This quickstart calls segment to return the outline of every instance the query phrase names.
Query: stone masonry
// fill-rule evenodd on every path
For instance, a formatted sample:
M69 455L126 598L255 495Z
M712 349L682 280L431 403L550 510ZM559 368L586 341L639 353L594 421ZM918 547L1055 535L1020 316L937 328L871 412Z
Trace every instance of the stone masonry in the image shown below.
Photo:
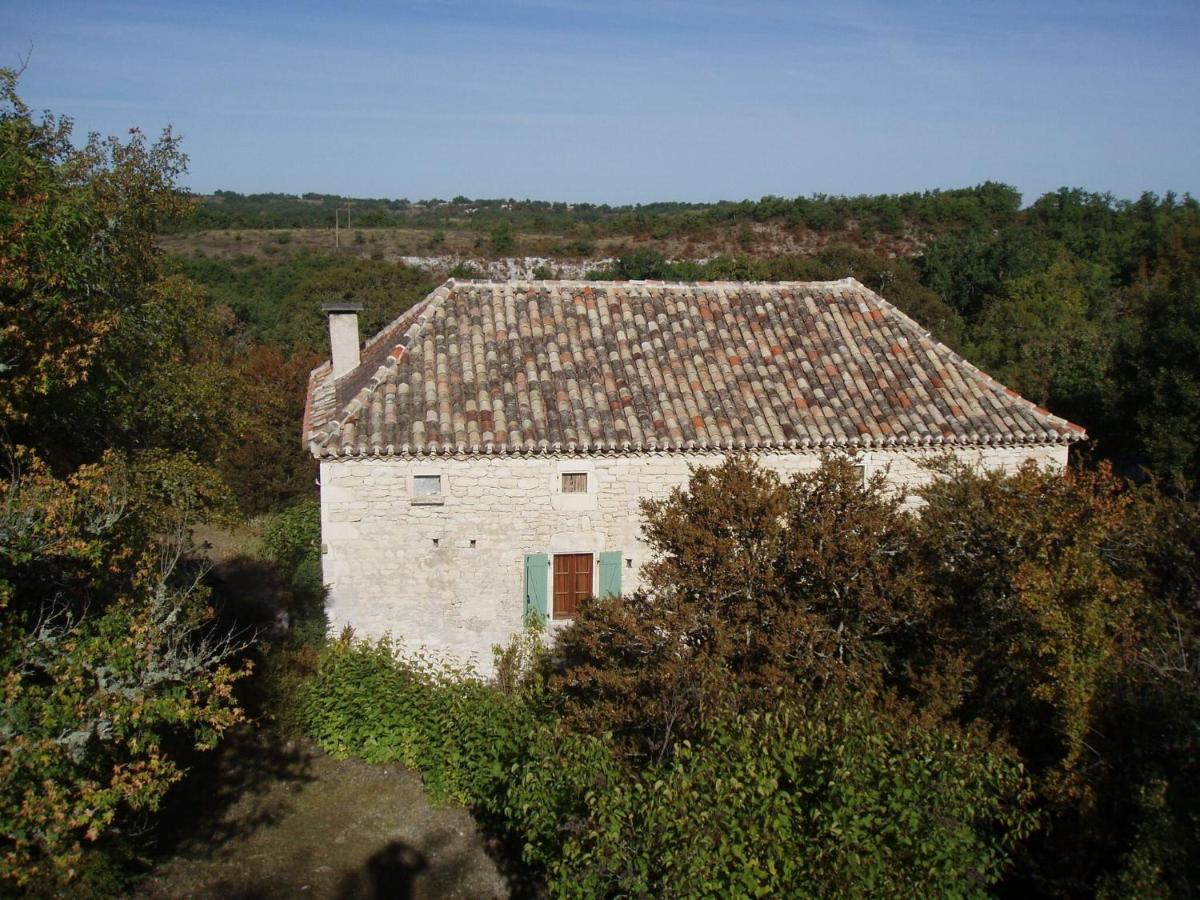
M449 661L473 664L482 675L491 674L492 645L505 643L521 627L524 607L524 558L526 553L594 553L621 551L622 592L636 589L648 549L641 543L639 499L664 496L672 487L686 485L690 466L719 464L721 453L667 452L578 456L554 455L495 455L427 457L360 457L322 460L320 473L324 579L329 588L328 613L333 634L349 623L364 638L391 633L411 652L422 648ZM1012 471L1028 460L1061 471L1067 463L1067 444L1040 445L865 450L851 455L868 477L883 469L893 484L916 486L932 477L922 463L951 452L967 464ZM818 467L821 456L812 452L756 452L758 461L785 477ZM441 497L414 497L413 479L424 474L441 476ZM562 473L588 473L587 494L561 494Z

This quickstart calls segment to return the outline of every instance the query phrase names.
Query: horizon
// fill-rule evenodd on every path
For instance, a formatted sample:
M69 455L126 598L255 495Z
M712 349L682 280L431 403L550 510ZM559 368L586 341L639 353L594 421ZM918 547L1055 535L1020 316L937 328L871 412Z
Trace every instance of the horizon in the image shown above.
M352 198L553 197L552 202L607 204L707 203L773 196L904 194L1001 181L1019 190L1025 203L1066 186L1130 200L1146 192L1196 195L1200 186L1190 148L1200 141L1199 9L1192 3L1158 2L1133 9L1110 3L991 3L950 10L928 1L794 4L763 0L735 9L710 1L613 2L597 8L571 0L358 4L334 11L312 4L265 3L249 9L221 0L165 7L141 1L89 5L72 0L47 9L9 4L3 66L15 67L31 55L19 89L27 105L73 118L77 133L121 134L136 126L152 136L172 124L191 160L184 184L196 193L305 193L313 190Z
M723 204L757 203L774 196L785 200L818 198L830 200L890 196L946 194L977 189L987 182L972 185L963 185L898 192L881 192L877 194L828 194L822 193L790 195L770 194L754 197L726 197L712 200L696 201L662 198L616 203L565 198L493 196L467 197L459 193L441 197L434 195L426 197L390 196L351 196L311 190L293 191L236 191L219 187L210 192L201 193L185 188L194 198L213 199L222 194L235 194L243 198L316 199L335 199L339 201L371 203L404 202L412 205L434 203L449 205L477 203L545 204L617 208L679 205L688 206L715 206ZM1149 189L1140 192L1136 195L1122 196L1110 192L1094 191L1083 185L1062 185L1032 197L1012 185L1021 195L1021 210L1027 209L1038 199L1063 191L1081 191L1090 195L1106 197L1115 203L1133 203L1148 193L1162 199L1171 194L1179 201L1196 200L1191 191L1177 191L1170 189L1160 192Z

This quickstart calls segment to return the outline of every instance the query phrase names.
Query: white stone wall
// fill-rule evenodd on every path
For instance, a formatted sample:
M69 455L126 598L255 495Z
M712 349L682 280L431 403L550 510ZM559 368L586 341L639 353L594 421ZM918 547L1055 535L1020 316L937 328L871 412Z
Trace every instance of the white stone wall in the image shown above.
M360 637L393 633L410 650L421 648L491 673L491 646L505 641L521 626L524 603L524 555L530 553L622 551L622 591L638 586L638 572L648 553L640 541L639 498L660 496L688 481L689 465L720 463L720 454L663 453L583 458L495 456L431 459L372 458L325 461L320 465L324 579L330 590L328 609L333 634L350 624ZM943 450L867 451L856 456L869 476L885 467L893 483L915 485L932 477L921 462L947 453ZM956 450L963 462L1014 471L1027 459L1062 470L1067 462L1067 446ZM794 452L759 454L759 462L786 477L819 466L819 454ZM439 503L413 497L413 476L440 474L443 494ZM587 472L589 490L586 496L559 493L562 472Z

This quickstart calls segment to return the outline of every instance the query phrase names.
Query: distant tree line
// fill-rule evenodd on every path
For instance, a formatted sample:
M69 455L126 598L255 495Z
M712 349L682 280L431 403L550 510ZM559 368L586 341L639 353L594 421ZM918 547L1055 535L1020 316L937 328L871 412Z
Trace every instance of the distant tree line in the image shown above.
M886 195L841 196L821 194L791 198L768 196L756 201L704 203L663 202L632 205L617 205L506 199L469 199L465 197L422 200L342 197L324 194L241 194L227 190L197 198L198 204L190 216L163 226L173 231L186 230L281 228L332 228L336 209L344 218L349 209L353 227L454 228L488 232L503 224L520 233L585 234L589 236L685 236L730 223L778 221L788 227L802 227L822 231L839 231L851 226L895 235L912 228L923 229L965 225L987 225L1010 218L1018 212L1022 196L1011 186L990 182L973 188Z
M170 231L281 228L332 228L336 209L344 221L348 209L353 228L403 227L491 232L501 226L522 234L551 234L578 238L623 237L660 239L691 236L724 226L754 223L776 223L786 228L833 232L851 229L868 234L938 236L952 230L976 228L996 229L1031 221L1049 229L1107 231L1128 214L1144 214L1147 206L1195 204L1190 198L1159 198L1149 192L1134 201L1073 189L1047 194L1025 210L1018 189L995 181L969 188L892 194L847 196L820 194L710 203L662 202L622 205L488 198L424 199L352 198L326 194L242 194L226 190L199 197L191 214L161 226Z

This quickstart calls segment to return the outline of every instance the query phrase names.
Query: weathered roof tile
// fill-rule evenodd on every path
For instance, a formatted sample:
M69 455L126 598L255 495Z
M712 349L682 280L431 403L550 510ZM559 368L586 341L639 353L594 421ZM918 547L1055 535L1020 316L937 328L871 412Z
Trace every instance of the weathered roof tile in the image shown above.
M366 344L359 367L334 382L328 362L310 376L304 431L307 445L318 456L468 452L593 452L687 448L817 447L1068 442L1083 438L1084 430L1021 398L933 339L904 314L852 278L837 282L761 284L724 283L564 282L506 283L448 281Z

